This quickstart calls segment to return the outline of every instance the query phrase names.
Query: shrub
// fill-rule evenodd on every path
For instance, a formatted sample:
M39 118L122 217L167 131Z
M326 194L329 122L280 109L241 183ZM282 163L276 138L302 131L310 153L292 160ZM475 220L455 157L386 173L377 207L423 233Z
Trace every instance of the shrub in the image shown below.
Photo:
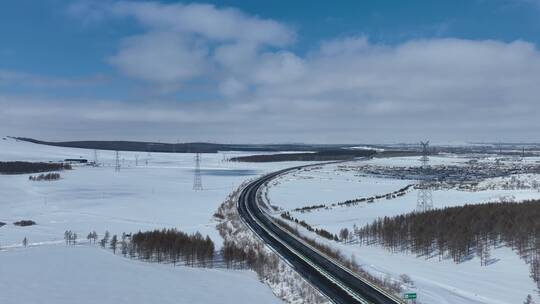
M37 176L29 176L29 180L34 181L46 181L59 180L61 177L59 173L49 173L45 174L41 174Z
M29 226L36 225L36 222L35 222L31 220L22 220L20 221L14 222L13 224L17 226L22 226L20 227Z

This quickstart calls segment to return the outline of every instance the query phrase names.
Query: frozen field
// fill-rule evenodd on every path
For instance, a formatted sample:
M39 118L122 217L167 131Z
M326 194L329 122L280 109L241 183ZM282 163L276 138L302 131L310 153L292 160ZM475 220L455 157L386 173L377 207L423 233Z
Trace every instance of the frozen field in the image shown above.
M280 303L267 286L257 280L255 273L246 271L230 271L215 269L199 269L147 263L126 259L96 247L82 246L68 247L52 245L11 250L0 253L0 303L7 304L23 303L28 304L48 303L63 304L77 303L82 304L121 304L144 303L176 304L180 303L191 304L222 303L227 304Z
M393 157L391 158L374 158L366 162L368 164L378 165L393 166L419 166L419 157ZM466 163L469 159L465 158L455 155L449 155L445 156L430 156L429 161L431 165L444 165L442 164L451 165L458 165Z
M510 303L522 303L528 293L538 299L536 285L529 276L529 266L514 252L508 248L500 248L492 251L492 257L498 261L488 266L481 266L478 257L457 265L450 260L426 259L403 253L392 253L382 248L374 246L345 245L331 242L332 246L337 246L348 256L354 255L356 260L367 270L382 277L391 277L396 279L402 274L407 274L414 280L420 303L454 304L477 303L491 304ZM414 181L410 181L360 176L354 171L337 171L334 164L317 169L284 175L267 189L269 199L284 210L289 210L314 203L325 203L360 197L367 197L394 191ZM412 190L403 196L389 200L384 199L369 203L361 203L356 206L321 209L309 212L293 212L292 216L305 221L315 227L320 227L337 234L342 227L352 229L353 225L362 226L371 222L378 217L391 216L415 211L417 206L417 190ZM519 201L527 199L540 198L540 193L533 189L511 190L492 189L483 191L471 192L455 190L447 190L433 191L434 208L507 200ZM418 166L418 158L404 157L392 159L375 159L364 163L394 166ZM468 159L436 157L432 159L435 164L463 163ZM496 188L504 179L494 178L482 184ZM538 176L524 175L519 178L538 179Z
M254 273L177 267L141 263L110 254L108 250L86 247L68 248L62 245L65 230L71 230L84 239L90 231L95 230L101 235L107 230L114 234L161 228L177 228L187 232L199 231L204 235L208 234L220 247L222 242L211 216L232 190L245 180L267 172L290 166L292 163L256 164L224 162L224 157L231 157L242 153L202 154L201 168L204 191L193 191L194 154L183 154L120 152L122 167L120 173L114 170L115 153L111 151L98 151L98 161L104 165L97 167L84 166L61 172L62 179L57 181L28 181L29 174L17 175L0 175L0 222L8 223L0 229L0 303L214 303L278 303L268 287L258 282ZM0 160L57 161L72 158L94 159L94 150L54 147L0 139ZM22 219L34 220L38 225L27 227L18 227L11 224ZM23 237L28 237L30 247L22 248Z
M224 162L222 154L202 154L201 168L204 191L193 191L194 154L182 154L120 152L122 167L120 173L114 170L114 151L98 151L98 160L104 165L99 167L84 166L61 172L62 179L57 181L29 181L29 174L15 175L0 175L0 221L8 224L0 229L0 245L4 247L17 246L26 235L30 243L62 241L64 231L70 229L83 238L92 230L102 233L107 230L114 234L159 228L176 227L187 232L199 231L211 236L219 245L221 241L211 217L221 202L243 181L267 172L290 166L290 163L256 164ZM0 160L16 160L47 161L81 157L93 160L93 150L64 148L45 146L11 140L0 140ZM10 224L21 219L34 220L38 224L30 227L18 227ZM135 165L137 155L139 166Z
M321 167L310 167L287 174L272 182L271 190L268 194L272 204L280 207L285 210L293 209L311 205L339 202L353 198L366 197L393 192L415 182L410 180L392 179L385 179L373 177L358 176L358 172L350 170L349 171L337 170L339 165L333 164ZM297 195L299 191L303 192L301 196Z
M382 199L372 203L361 203L357 206L343 207L335 207L328 210L324 209L304 213L298 212L293 213L296 218L303 219L315 226L324 228L332 232L337 232L342 228L346 227L350 228L354 224L361 226L368 224L378 217L391 216L402 214L415 211L417 206L417 198L418 190L412 190L405 195L391 200ZM449 206L460 206L466 204L472 204L512 199L517 201L527 199L540 198L540 193L535 190L492 190L486 191L470 192L455 190L432 191L434 209ZM289 193L291 199L295 194Z

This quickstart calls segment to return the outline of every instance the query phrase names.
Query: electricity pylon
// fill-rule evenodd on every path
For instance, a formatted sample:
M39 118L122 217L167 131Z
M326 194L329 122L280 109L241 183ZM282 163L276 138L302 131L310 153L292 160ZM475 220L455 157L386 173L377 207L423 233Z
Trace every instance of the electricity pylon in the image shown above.
M98 152L95 148L94 153L94 165L97 166L98 166L98 160L99 162L98 157Z
M121 167L120 162L119 151L115 151L115 171L118 172L119 172Z
M428 178L429 160L429 141L423 142L421 140L420 144L422 147L422 156L420 159L421 165L421 169L423 174L422 181L419 186L419 190L417 200L417 210L423 212L433 208L432 190L431 190Z
M193 186L193 190L199 191L203 190L201 174L200 166L201 156L200 158L200 153L196 153L195 160L194 180Z

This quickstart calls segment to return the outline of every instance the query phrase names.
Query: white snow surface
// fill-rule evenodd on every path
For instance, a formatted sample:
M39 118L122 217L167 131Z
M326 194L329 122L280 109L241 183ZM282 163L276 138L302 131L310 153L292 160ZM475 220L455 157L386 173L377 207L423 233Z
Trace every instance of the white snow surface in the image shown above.
M430 259L418 258L414 255L405 253L392 253L378 246L360 246L356 244L344 244L326 240L298 226L300 230L312 237L337 247L347 256L354 256L357 262L370 272L383 278L390 276L397 280L401 274L408 274L416 284L413 290L419 294L418 303L451 304L481 303L483 304L522 303L528 294L534 295L535 301L540 302L535 284L529 276L529 266L514 252L509 248L499 248L491 251L492 257L499 261L488 266L481 266L478 257L457 265L451 260L439 261L437 257ZM282 176L266 190L271 203L285 210L289 210L315 203L325 203L386 193L397 190L411 181L359 176L356 171L334 172L336 165L328 165L315 170L306 170ZM352 229L354 224L360 227L380 217L397 215L415 211L417 200L417 190L412 190L404 196L389 200L384 199L347 207L336 207L306 212L292 212L292 216L305 221L314 227L323 228L333 233L337 234L342 227ZM434 208L508 200L517 201L540 198L540 191L532 189L513 190L492 189L474 192L450 190L433 191ZM395 166L418 166L418 158L403 157L390 159L375 159L363 163ZM437 157L434 161L438 164L454 164L467 161L467 159ZM505 182L508 178L495 178L485 182L491 185ZM539 176L525 175L520 178L538 179Z
M107 230L112 234L117 234L164 228L176 228L188 232L200 231L204 235L208 234L220 248L221 238L217 232L212 216L228 194L245 180L256 177L264 173L295 165L299 163L255 163L224 162L224 154L202 154L201 169L204 191L193 191L194 154L153 153L149 155L145 152L120 152L122 167L119 173L114 170L115 151L98 151L98 159L103 165L99 167L77 166L72 170L60 171L62 178L57 181L29 181L29 174L13 175L0 175L0 221L8 224L0 228L0 246L18 245L25 236L32 242L47 242L62 241L65 230L71 230L83 238L94 229L101 235ZM67 158L85 158L93 161L94 150L45 146L10 139L0 141L0 161L13 160L42 161L60 161ZM27 227L18 227L11 224L17 220L34 220L38 225ZM227 152L225 158L243 154ZM135 165L137 155L139 166Z
M322 167L309 167L302 170L291 172L271 182L271 191L269 191L269 198L272 204L286 210L312 205L337 203L350 199L366 197L393 192L416 182L412 180L380 178L367 176L359 176L358 172L350 170L346 171L336 169L344 164L330 164ZM298 195L300 190L302 193L301 197Z
M29 181L29 174L15 175L0 175L0 222L6 223L0 230L0 303L131 303L280 303L267 286L260 283L253 272L200 269L143 263L111 254L108 250L82 245L74 248L62 246L65 230L73 230L81 240L93 229L101 236L107 229L111 234L117 234L165 228L177 228L186 232L198 231L211 237L219 250L222 241L212 219L213 214L230 193L245 180L279 169L302 164L298 162L262 163L226 162L224 158L254 153L228 152L201 155L202 191L193 191L194 154L153 153L120 151L121 172L114 172L115 151L97 151L100 167L75 166L73 170L60 171L61 179L57 181ZM0 140L0 161L61 161L68 158L84 158L94 161L94 150L39 145L12 139ZM18 228L11 223L20 220L34 220L38 225ZM23 249L21 242L27 236L30 246Z
M35 304L44 303L67 304L75 303L82 304L130 304L137 303L184 304L223 303L231 304L272 303L282 303L272 293L269 288L257 280L256 274L250 271L231 271L220 269L201 269L148 263L126 259L94 246L79 246L69 247L51 245L4 251L0 253L0 304Z

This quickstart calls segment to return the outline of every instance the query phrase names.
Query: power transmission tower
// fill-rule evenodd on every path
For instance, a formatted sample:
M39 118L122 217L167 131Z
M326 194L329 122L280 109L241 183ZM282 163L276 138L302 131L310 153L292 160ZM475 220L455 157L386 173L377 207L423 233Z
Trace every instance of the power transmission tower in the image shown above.
M98 157L98 151L96 150L94 150L94 165L97 166L98 166L98 160L99 162Z
M119 172L121 167L120 162L119 151L115 151L115 171L118 172Z
M422 164L422 168L425 169L429 167L429 141L423 142L421 140L420 144L422 148L422 156L420 159L420 160Z
M419 186L419 190L417 200L417 211L423 212L432 209L433 207L432 191L430 188L428 173L429 175L429 141L423 142L421 140L420 144L422 148L422 156L420 159L421 165L421 169L424 176L422 181Z
M135 156L135 165L138 166L138 159L139 157L137 153Z
M148 166L149 160L151 156L151 145L149 142L147 145L147 156L145 160L145 165Z
M203 190L201 175L200 164L201 159L200 154L201 153L196 153L195 160L194 180L193 186L193 190L199 191Z

